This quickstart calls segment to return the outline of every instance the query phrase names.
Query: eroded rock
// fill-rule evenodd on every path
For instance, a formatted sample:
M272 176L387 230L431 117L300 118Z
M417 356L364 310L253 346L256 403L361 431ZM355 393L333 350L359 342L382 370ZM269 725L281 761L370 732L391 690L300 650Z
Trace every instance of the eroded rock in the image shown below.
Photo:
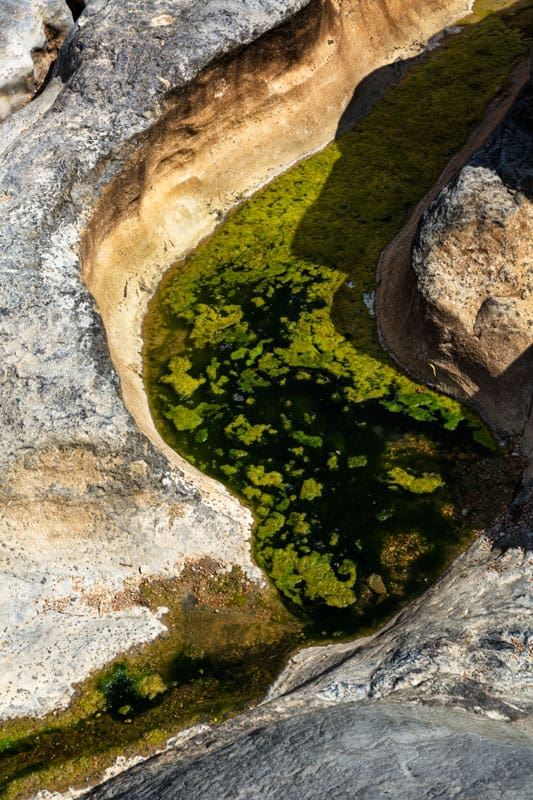
M413 374L461 399L472 402L504 440L516 438L529 458L533 452L531 425L533 386L533 225L532 183L533 177L533 89L528 82L513 104L512 109L483 146L439 193L421 220L415 236L413 229L419 215L382 257L378 304L381 334L385 345Z
M462 171L453 184L443 190L423 220L413 252L413 265L419 297L420 312L426 319L428 329L427 358L437 370L437 380L445 382L462 371L476 402L495 426L505 434L521 435L531 412L533 392L533 123L533 89L529 85L517 100L512 111L495 134Z
M391 797L409 800L422 797L500 800L502 796L522 800L529 796L530 765L533 754L533 744L529 738L502 725L470 717L457 711L406 709L392 703L348 704L339 707L296 713L291 718L272 721L257 720L248 732L232 731L218 736L218 741L206 736L204 748L188 759L174 752L136 767L87 795L97 800L128 797L132 800L146 800L159 796L174 797L189 796L203 800L230 800L239 796L252 800L285 798L289 800L357 797L374 800Z
M56 59L58 51L73 23L72 15L65 0L4 0L2 11L2 24L0 28L0 121L4 119L14 110L30 99L42 84L52 63Z
M62 56L59 76L36 101L5 123L0 150L2 175L0 249L3 307L0 319L2 432L0 517L1 621L2 716L34 714L68 703L73 683L122 649L158 634L160 619L130 602L118 609L118 599L143 576L178 574L185 558L211 555L228 563L240 563L259 581L249 553L249 516L218 486L199 475L168 451L164 454L142 435L122 403L118 379L111 364L101 319L81 277L79 250L82 227L93 219L83 245L87 280L102 290L98 298L109 325L115 297L104 307L106 289L120 297L149 295L157 276L184 245L164 236L154 264L148 288L142 281L143 257L134 262L134 275L119 273L116 282L98 272L99 264L118 265L118 249L106 261L98 247L112 239L114 225L125 223L118 242L141 236L134 224L153 221L157 183L166 174L164 204L179 196L173 212L183 214L174 230L186 230L198 211L177 190L180 175L194 196L195 176L182 173L188 154L175 148L176 138L157 139L156 121L167 131L177 126L190 95L167 90L183 87L205 67L305 8L306 2L267 0L246 7L205 3L169 5L168 0L130 1L106 5L106 15L90 14ZM275 726L259 733L260 749L244 747L263 770L260 790L273 791L272 762L291 780L313 756L306 785L324 796L325 784L314 780L321 763L329 763L328 793L351 783L354 773L336 770L340 747L355 770L355 751L374 752L376 769L399 754L400 764L422 769L430 792L435 787L434 772L458 773L456 795L477 797L490 791L490 781L471 770L476 758L483 770L490 753L498 753L502 773L490 772L500 798L514 771L518 775L515 796L522 798L526 777L516 764L530 755L530 743L514 729L527 726L531 707L531 605L529 601L532 503L526 492L508 515L427 593L381 632L370 639L307 652L294 661L272 690L268 703L191 746L191 753L230 743L244 729L246 743L253 742L258 727L294 714L287 731ZM388 711L381 703L384 697L419 706L424 703L468 708L445 724L434 712ZM339 21L337 5L315 2L310 11L323 13L312 27L321 53L330 47L328 25ZM420 2L405 21L398 5L385 6L381 31L401 36L400 19L420 31L424 5ZM232 185L221 208L211 197L200 207L205 218L195 231L202 236L240 195ZM132 798L153 775L168 786L165 773L176 754L169 754L132 774L140 789ZM129 371L138 385L138 327L119 361L123 388ZM229 774L242 779L232 757L220 771L217 759L204 765L220 798ZM448 743L444 750L430 746L424 766L408 754L429 740ZM274 110L287 85L276 81L261 88ZM413 740L393 742L384 733L399 725ZM337 114L353 92L346 83L335 102ZM109 326L109 339L119 353L122 328ZM492 325L499 315L489 308L477 325ZM377 781L364 770L359 770L365 792ZM436 28L451 12L447 6L432 20ZM291 78L301 78L304 59L294 63ZM199 97L203 83L221 64L197 78ZM264 179L291 161L287 159L262 173ZM332 743L318 758L320 736ZM319 738L306 750L306 731ZM314 73L318 63L310 57L305 68ZM252 70L246 87L258 88ZM286 141L286 126L280 125L278 136ZM314 721L301 713L316 708ZM113 796L113 788L104 788L99 796ZM208 91L227 91L222 82ZM326 76L340 74L334 64ZM106 215L98 202L112 206Z

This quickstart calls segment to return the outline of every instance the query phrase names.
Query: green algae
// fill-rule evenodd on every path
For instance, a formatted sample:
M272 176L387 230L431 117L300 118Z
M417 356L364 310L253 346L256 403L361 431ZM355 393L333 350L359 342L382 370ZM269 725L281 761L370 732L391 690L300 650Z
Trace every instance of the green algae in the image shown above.
M187 569L179 580L144 583L138 600L155 609L165 605L169 610L164 619L168 632L156 641L122 656L79 686L73 705L68 710L51 714L44 720L23 719L5 723L0 727L0 795L7 800L28 796L45 787L64 790L83 781L94 781L118 755L148 754L182 728L205 722L217 722L244 709L261 695L276 676L291 651L302 642L302 626L284 610L272 589L262 590L248 581L237 567L228 573L216 573L220 566L204 560Z
M381 351L370 311L379 254L401 227L416 202L430 188L453 153L463 143L527 46L513 22L493 16L450 39L387 94L373 112L336 142L272 182L226 220L223 226L165 279L145 325L145 376L154 417L167 441L205 472L221 479L250 505L256 518L255 556L286 601L323 625L326 614L334 627L353 628L380 609L384 614L422 588L469 537L457 499L462 494L454 467L458 453L467 454L473 472L494 445L485 427L459 403L417 385L400 373ZM379 575L386 589L387 602L367 590L370 575ZM395 540L402 567L392 563Z

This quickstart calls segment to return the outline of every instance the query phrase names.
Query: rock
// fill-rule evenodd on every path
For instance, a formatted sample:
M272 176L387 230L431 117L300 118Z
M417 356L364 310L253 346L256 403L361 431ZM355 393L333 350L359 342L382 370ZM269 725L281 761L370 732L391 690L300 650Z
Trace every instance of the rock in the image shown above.
M533 393L533 279L532 263L533 243L533 89L529 85L517 100L511 113L487 143L462 170L455 181L441 192L423 220L413 252L413 265L419 297L419 307L432 334L427 344L427 358L437 369L437 379L445 382L461 368L475 395L473 399L496 428L504 433L518 435L522 434L530 412Z
M30 99L42 84L52 63L56 58L59 49L73 23L72 15L65 0L3 0L3 23L0 29L0 121L4 119L14 110Z
M200 753L188 758L177 752L171 752L135 767L85 796L98 800L127 797L133 800L147 800L154 797L193 797L197 800L232 800L238 796L253 800L284 798L288 800L322 800L326 798L363 798L373 800L431 797L498 800L502 797L524 800L530 796L531 761L533 757L533 742L526 736L503 725L453 711L409 709L391 703L353 704L338 707L297 713L287 720L258 720L249 731L221 731L204 738Z
M416 215L403 242L395 241L381 259L379 297L381 335L386 346L414 375L474 405L503 439L520 438L525 455L533 455L530 430L533 392L533 289L531 257L533 250L533 138L531 134L533 118L533 87L528 82L516 99L510 112L478 151L442 189L422 217L415 238L411 240Z
M368 577L367 582L370 589L375 593L379 595L386 594L387 591L385 585L381 576L377 574L373 573Z

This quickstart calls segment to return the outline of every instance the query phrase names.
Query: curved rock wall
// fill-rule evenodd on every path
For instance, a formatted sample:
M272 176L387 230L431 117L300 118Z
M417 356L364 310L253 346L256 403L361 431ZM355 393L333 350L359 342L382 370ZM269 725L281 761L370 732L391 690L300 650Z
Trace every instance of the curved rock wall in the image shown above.
M120 377L124 401L140 427L160 447L165 449L151 421L141 377L140 334L149 299L165 269L210 233L229 209L298 159L321 148L334 137L341 116L361 80L385 64L421 51L422 43L465 8L463 2L445 4L416 0L407 4L389 0L377 3L358 0L313 0L295 18L240 53L225 58L168 99L163 117L146 135L139 156L106 189L83 238L84 277L103 317L112 360Z

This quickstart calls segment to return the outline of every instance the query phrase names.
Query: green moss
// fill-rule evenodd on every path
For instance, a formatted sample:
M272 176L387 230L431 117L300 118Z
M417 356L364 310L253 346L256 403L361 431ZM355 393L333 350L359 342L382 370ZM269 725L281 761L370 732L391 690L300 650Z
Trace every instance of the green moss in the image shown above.
M350 469L359 468L367 466L368 462L367 456L363 455L357 455L353 456L349 456L347 460L348 466Z
M193 365L187 356L174 356L169 363L169 371L162 379L163 383L167 383L173 388L177 395L185 399L189 398L205 381L205 378L196 379L190 376L189 371Z
M227 573L217 573L221 566L213 562L198 562L177 580L143 585L139 599L154 609L165 605L169 610L164 622L169 630L164 637L122 656L99 674L94 675L78 688L77 697L69 710L54 713L43 719L20 719L0 725L0 795L7 800L30 796L43 789L65 791L71 786L83 786L96 780L118 755L135 751L147 755L162 744L180 728L201 722L220 720L240 710L263 693L301 637L303 628L283 608L271 589L262 590L249 583L238 567Z
M300 500L306 500L311 501L321 496L323 487L320 483L313 478L309 478L303 481L300 491Z
M256 486L271 486L282 487L284 484L282 474L276 471L266 471L264 465L251 465L247 470L246 474L249 480Z
M199 409L191 409L181 405L177 405L166 410L166 416L174 425L177 431L183 432L186 431L193 431L201 425L203 419L200 413Z
M432 493L437 489L445 485L445 483L441 476L437 474L424 472L422 475L418 476L413 475L406 470L399 467L395 467L388 471L387 478L390 483L416 494L428 494Z

